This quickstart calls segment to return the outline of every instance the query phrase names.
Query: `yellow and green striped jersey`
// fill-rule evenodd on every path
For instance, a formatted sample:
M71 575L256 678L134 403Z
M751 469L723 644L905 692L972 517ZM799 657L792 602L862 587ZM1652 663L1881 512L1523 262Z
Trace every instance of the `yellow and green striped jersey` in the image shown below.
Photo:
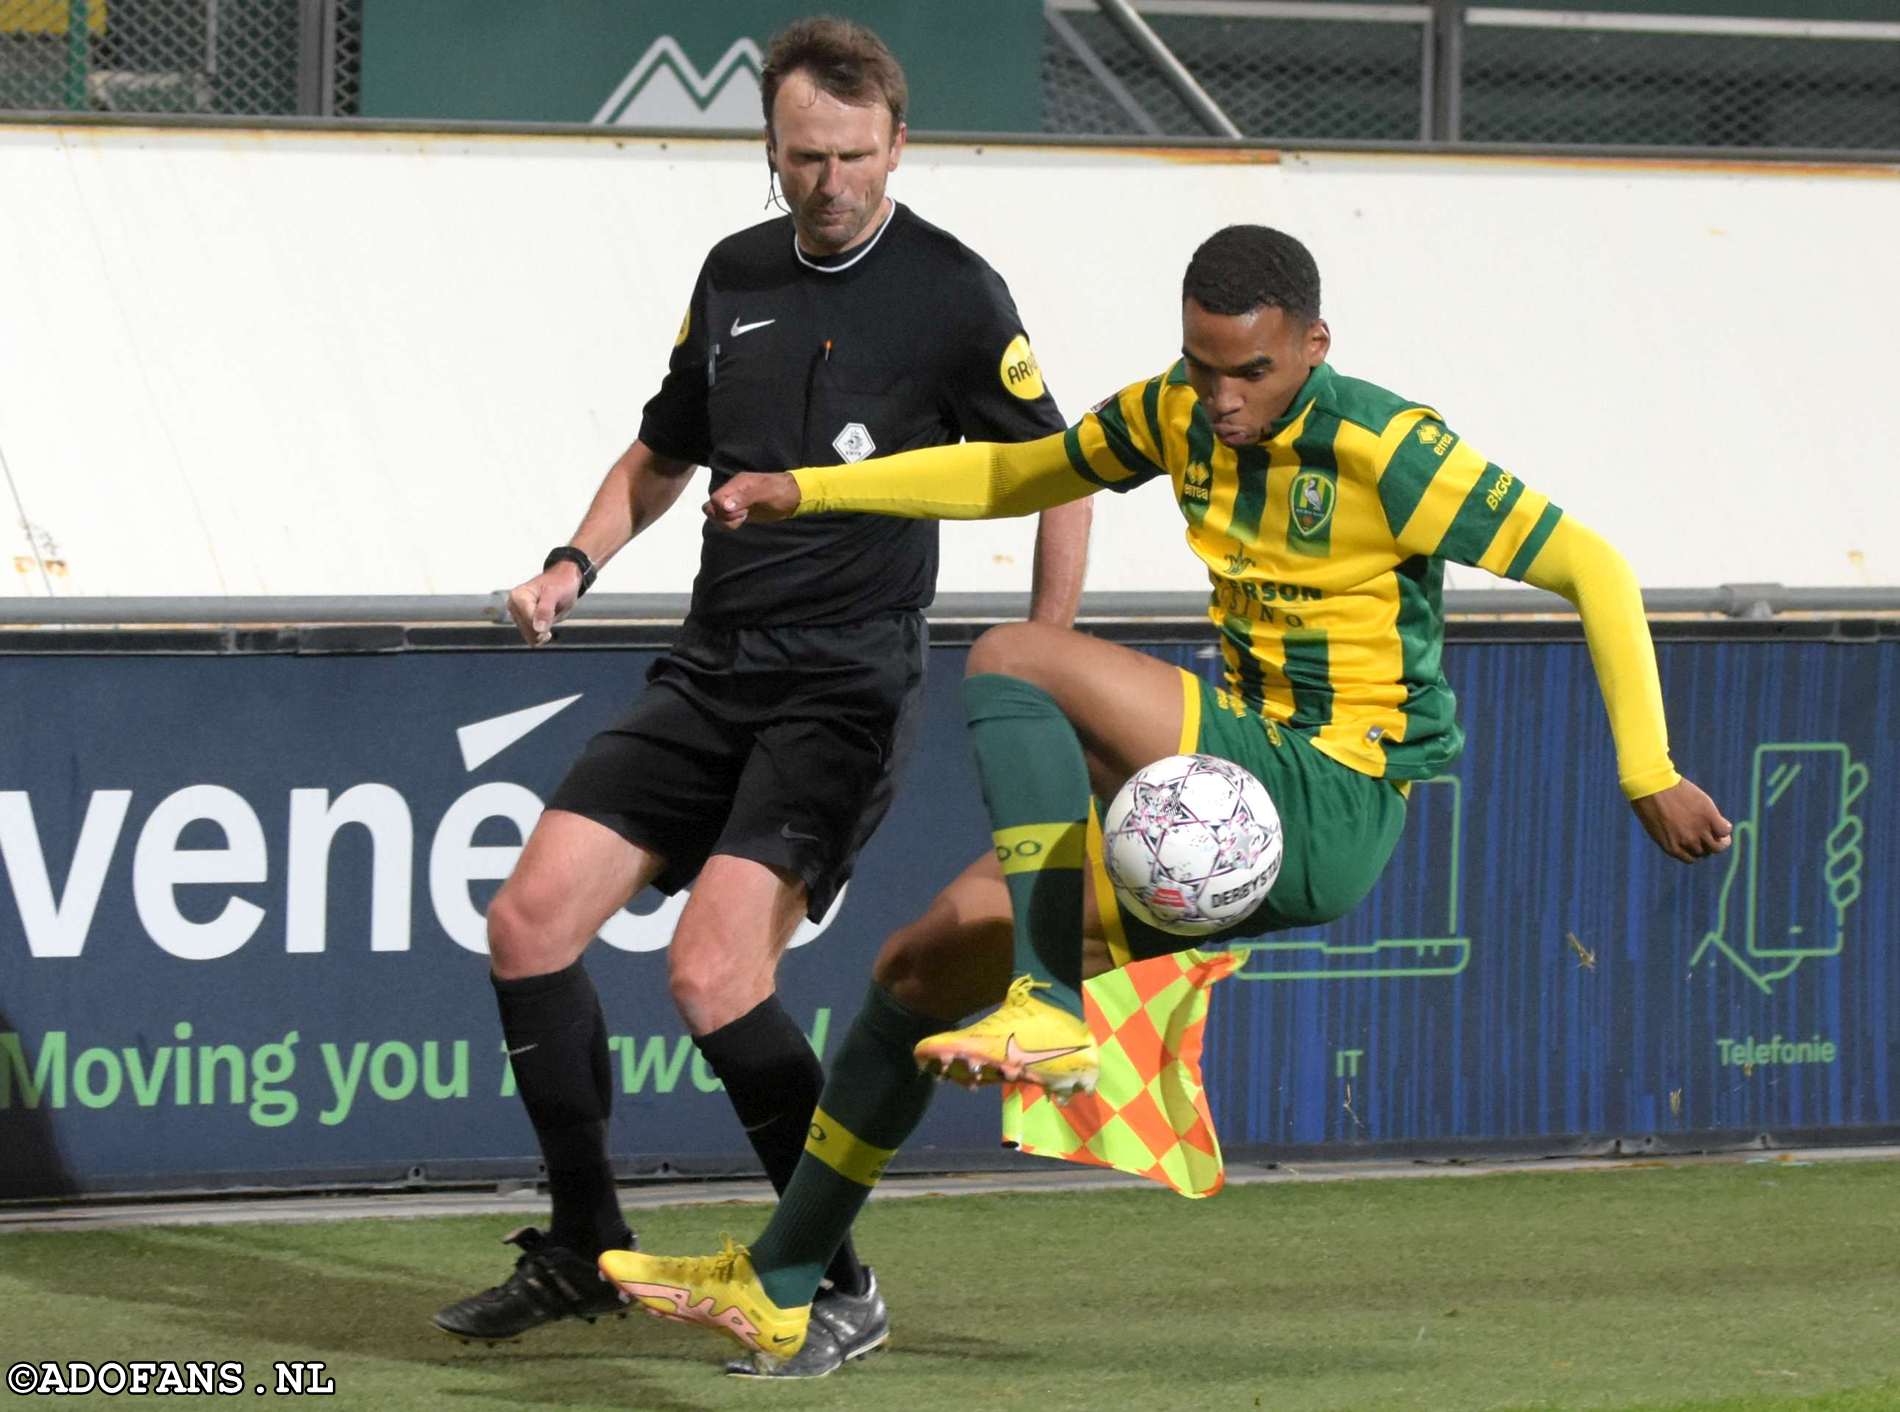
M1235 449L1218 442L1179 362L1159 377L1128 387L1070 428L1064 439L1070 463L1085 479L1118 491L1165 475L1187 524L1187 541L1207 567L1212 586L1209 614L1219 630L1229 690L1243 704L1305 733L1329 756L1363 773L1407 781L1441 772L1463 749L1453 694L1443 675L1442 565L1449 560L1520 579L1559 520L1562 511L1460 440L1432 409L1320 365L1261 443Z

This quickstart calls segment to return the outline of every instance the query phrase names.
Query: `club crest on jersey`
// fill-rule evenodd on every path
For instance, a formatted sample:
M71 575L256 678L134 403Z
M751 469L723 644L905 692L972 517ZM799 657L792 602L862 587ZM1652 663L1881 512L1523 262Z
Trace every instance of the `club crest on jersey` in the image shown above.
M1336 502L1336 487L1330 478L1316 471L1301 471L1292 479L1289 495L1290 518L1297 531L1307 537L1315 536L1331 520Z
M856 463L870 456L876 449L875 443L864 424L852 422L845 425L833 440L831 445L845 463Z

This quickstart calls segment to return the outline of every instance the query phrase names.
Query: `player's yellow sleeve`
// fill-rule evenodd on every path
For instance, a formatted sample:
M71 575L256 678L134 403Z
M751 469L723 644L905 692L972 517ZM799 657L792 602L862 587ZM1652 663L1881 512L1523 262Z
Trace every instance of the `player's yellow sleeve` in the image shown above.
M1636 577L1621 554L1594 532L1567 517L1558 521L1522 577L1528 584L1560 594L1577 608L1606 705L1617 750L1619 779L1624 794L1633 800L1670 788L1681 780L1670 760L1665 716L1655 655Z
M1066 432L1022 443L963 443L920 449L849 465L794 470L801 496L796 515L833 511L873 513L905 518L986 519L1026 515L1081 498L1102 487L1077 473L1064 446Z

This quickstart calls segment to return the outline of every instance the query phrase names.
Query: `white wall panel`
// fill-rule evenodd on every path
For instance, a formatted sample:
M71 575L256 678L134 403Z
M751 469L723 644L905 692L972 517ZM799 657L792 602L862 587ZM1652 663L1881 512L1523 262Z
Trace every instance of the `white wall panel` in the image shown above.
M10 485L0 546L0 595L475 593L512 584L570 532L660 374L699 260L714 239L763 216L764 168L756 143L597 137L200 132L0 126L0 448ZM1612 537L1652 586L1766 580L1815 585L1900 582L1900 394L1895 394L1900 171L1890 169L918 146L893 180L893 193L985 254L1010 280L1054 391L1069 413L1167 364L1178 346L1178 276L1197 241L1227 221L1260 220L1300 234L1320 258L1338 368L1435 404L1470 441ZM1200 586L1159 489L1100 498L1091 588L1170 590ZM1028 525L948 526L942 588L957 591L1020 589L1028 573ZM694 494L607 570L603 586L623 593L684 590L698 553ZM41 578L33 542L65 572Z

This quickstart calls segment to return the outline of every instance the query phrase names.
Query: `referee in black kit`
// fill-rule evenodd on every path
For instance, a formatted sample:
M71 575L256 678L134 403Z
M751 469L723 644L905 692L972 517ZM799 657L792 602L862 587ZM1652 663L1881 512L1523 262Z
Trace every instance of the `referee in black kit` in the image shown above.
M440 1310L435 1324L470 1339L507 1340L554 1319L618 1311L621 1297L594 1269L599 1252L631 1245L605 1148L612 1087L605 1020L580 956L605 920L650 882L667 893L694 884L668 952L671 994L776 1188L783 1189L800 1155L822 1082L822 1065L774 992L776 964L801 918L824 915L885 810L917 725L938 550L936 522L825 514L731 535L707 526L689 616L626 719L594 738L557 790L487 915L492 971L508 1053L547 1167L553 1221L508 1237L522 1251L508 1280ZM703 264L661 388L646 408L638 439L610 470L577 533L509 597L511 614L529 643L543 643L607 559L675 502L697 463L711 466L714 488L734 471L840 463L960 439L1022 441L1064 430L1004 282L977 254L884 194L905 142L906 79L892 54L872 32L846 21L817 18L792 24L772 41L762 73L768 159L791 213L721 240ZM829 1267L805 1350L773 1376L821 1376L884 1341L890 1325L874 1279L847 1241ZM1032 618L1067 625L1080 596L1088 523L1086 501L1045 513L1038 534Z

